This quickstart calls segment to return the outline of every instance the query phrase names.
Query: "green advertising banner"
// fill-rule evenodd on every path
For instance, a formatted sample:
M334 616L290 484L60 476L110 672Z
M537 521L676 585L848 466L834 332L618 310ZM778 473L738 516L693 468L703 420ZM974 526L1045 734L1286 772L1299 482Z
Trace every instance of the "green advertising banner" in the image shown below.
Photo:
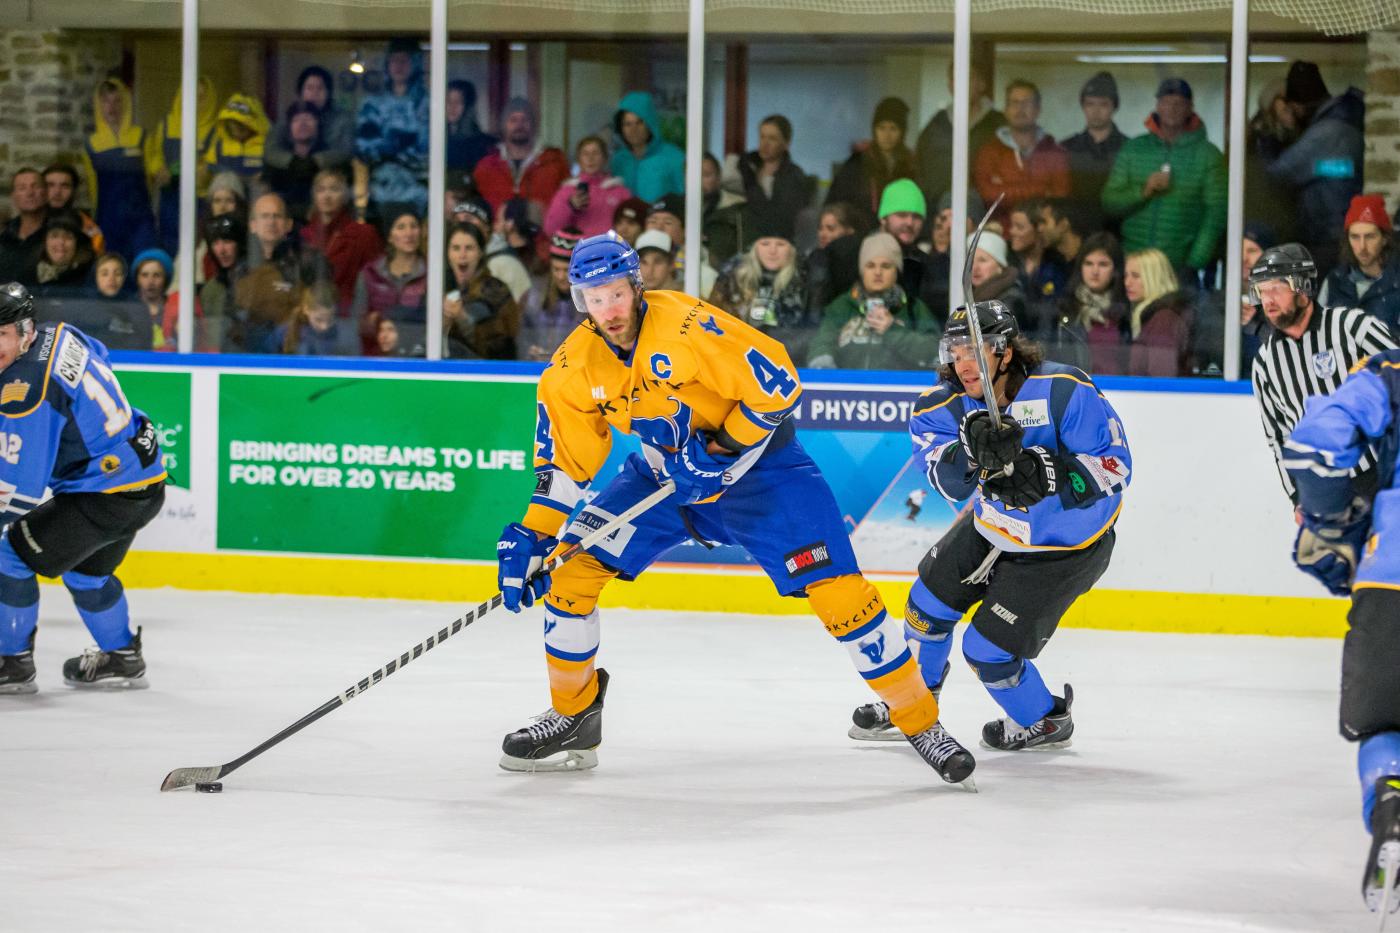
M175 371L134 371L118 369L119 379L124 394L132 406L146 413L156 430L170 484L186 489L190 488L191 373Z
M501 526L521 516L533 489L534 383L383 378L221 374L219 378L219 466L217 543L220 548L341 554L493 560Z

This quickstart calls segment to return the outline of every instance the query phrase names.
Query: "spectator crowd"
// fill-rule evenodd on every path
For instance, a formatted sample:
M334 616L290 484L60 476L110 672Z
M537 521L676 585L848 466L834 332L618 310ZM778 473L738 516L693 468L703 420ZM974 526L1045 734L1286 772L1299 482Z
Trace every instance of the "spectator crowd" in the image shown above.
M793 125L779 113L762 119L753 151L703 157L701 204L685 203L683 151L666 134L651 93L633 90L620 100L610 122L565 151L542 138L536 108L522 97L506 102L490 135L478 124L476 87L454 79L446 92L448 191L443 205L428 204L428 99L419 44L395 39L385 50L381 85L351 109L338 102L330 72L312 65L297 77L295 99L271 119L256 96L236 92L221 101L208 78L198 82L197 126L183 127L179 94L156 128L135 125L130 89L109 77L92 92L93 129L77 162L19 169L11 179L11 217L0 231L0 281L23 281L54 316L68 316L116 346L174 349L178 341L179 192L183 133L197 133L199 210L194 347L200 351L422 357L427 343L427 224L445 229L444 355L454 358L546 360L579 320L566 281L569 257L577 240L613 229L637 248L647 289L680 289L687 263L699 265L702 297L782 341L800 366L864 369L934 368L950 298L952 223L950 110L942 110L915 134L906 102L892 95L875 104L868 132L824 185L792 160ZM1102 374L1171 376L1222 373L1225 327L1239 325L1246 362L1268 326L1247 301L1236 313L1224 307L1221 288L1227 208L1226 162L1196 113L1193 87L1180 77L1159 82L1152 112L1121 117L1116 77L1100 71L1079 90L1084 130L1059 141L1041 127L1042 93L1033 82L1013 77L996 101L989 72L973 67L968 225L1001 200L969 263L975 300L1000 299L1051 357ZM1323 271L1319 303L1359 306L1395 326L1400 315L1400 278L1392 218L1382 198L1362 191L1364 100L1355 87L1332 96L1315 64L1299 61L1260 94L1248 138L1245 260L1282 241L1302 241ZM701 212L701 243L686 242L687 209Z

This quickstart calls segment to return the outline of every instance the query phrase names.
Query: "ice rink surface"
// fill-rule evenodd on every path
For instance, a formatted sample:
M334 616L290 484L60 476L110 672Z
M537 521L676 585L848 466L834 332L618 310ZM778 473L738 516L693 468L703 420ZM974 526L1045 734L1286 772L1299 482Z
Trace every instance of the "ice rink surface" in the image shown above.
M548 705L537 615L493 614L226 779L223 795L157 792L172 767L220 764L238 756L461 613L449 604L141 591L130 595L144 634L151 689L119 694L68 691L61 683L60 663L89 643L64 591L45 586L37 652L41 693L0 700L0 929L200 930L934 931L1338 931L1375 929L1357 890L1367 839L1359 820L1353 750L1336 733L1339 641L1059 631L1041 660L1048 683L1076 686L1076 738L1071 750L1016 756L976 750L978 795L944 785L904 744L858 744L845 737L851 708L869 698L845 654L812 619L605 611L602 662L613 675L596 772L527 776L498 770L500 738ZM954 663L942 720L970 748L996 709L964 664Z

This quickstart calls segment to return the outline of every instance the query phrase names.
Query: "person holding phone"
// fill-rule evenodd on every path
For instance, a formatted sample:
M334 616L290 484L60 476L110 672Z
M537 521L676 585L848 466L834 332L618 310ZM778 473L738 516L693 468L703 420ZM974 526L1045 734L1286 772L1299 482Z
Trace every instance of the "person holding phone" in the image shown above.
M610 175L607 168L608 162L606 145L598 136L588 136L580 140L575 151L577 173L562 184L551 200L545 215L544 235L551 239L563 229L573 227L587 237L607 232L610 228L614 214L621 205L633 196L621 179Z

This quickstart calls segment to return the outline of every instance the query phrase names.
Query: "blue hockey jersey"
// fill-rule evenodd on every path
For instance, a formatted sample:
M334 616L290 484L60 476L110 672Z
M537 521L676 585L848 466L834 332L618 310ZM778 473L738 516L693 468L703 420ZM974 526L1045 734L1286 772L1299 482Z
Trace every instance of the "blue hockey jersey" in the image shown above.
M167 478L153 427L144 414L129 405L110 366L106 346L66 324L41 324L29 349L0 374L0 507L0 524L9 523L37 506L47 487L57 493L108 493L140 488Z
M1334 515L1346 512L1357 493L1349 473L1372 443L1376 449L1379 489L1371 506L1369 538L1350 589L1400 587L1400 548L1381 545L1400 535L1400 494L1396 490L1396 465L1400 442L1400 350L1387 350L1365 359L1333 394L1308 398L1304 412L1284 446L1282 464L1295 483L1303 510L1315 515Z
M922 395L916 404L910 423L911 438L926 467L931 486L946 499L956 503L972 497L975 528L990 542L1004 551L1031 552L1078 549L1088 546L1106 532L1117 519L1131 472L1131 456L1120 418L1089 376L1074 367L1046 362L1034 368L1004 413L1024 428L1023 447L1041 446L1072 465L1071 482L1085 485L1084 490L1066 488L1026 509L1009 508L1003 502L985 498L959 439L959 427L966 413L987 408L981 399L969 398L956 381L944 381Z

